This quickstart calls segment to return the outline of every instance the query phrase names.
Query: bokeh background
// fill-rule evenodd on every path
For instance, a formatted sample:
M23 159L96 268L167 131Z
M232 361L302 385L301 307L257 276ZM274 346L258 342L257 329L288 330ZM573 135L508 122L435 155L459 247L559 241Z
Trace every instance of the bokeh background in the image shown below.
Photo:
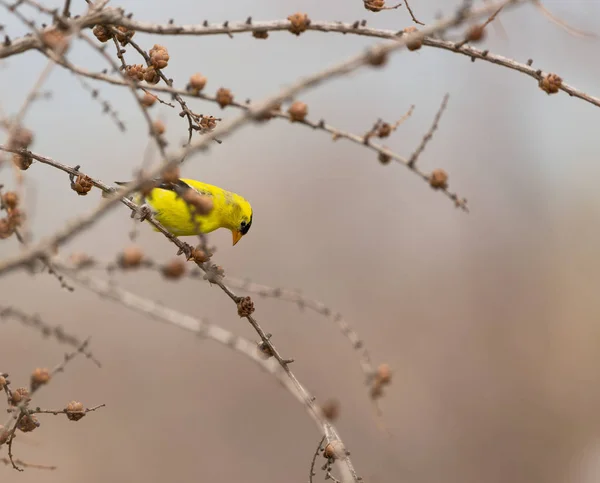
M378 429L356 357L346 340L323 318L279 301L257 300L257 315L302 381L321 400L334 397L341 401L340 431L365 482L596 482L600 476L600 268L598 108L563 94L547 96L532 79L497 66L427 47L417 52L394 55L384 70L366 69L302 95L312 117L361 134L379 117L394 122L414 103L416 112L385 144L409 156L429 126L445 92L451 93L448 109L434 138L419 161L424 169L444 168L449 174L450 187L469 199L471 213L465 214L399 164L381 166L372 151L281 120L249 127L186 163L182 173L244 194L256 211L251 232L234 248L228 232L216 232L209 239L220 248L214 258L228 273L275 286L296 288L342 312L362 336L376 363L388 362L395 377L381 404L391 437ZM44 417L40 429L15 441L15 455L29 462L58 465L56 472L29 470L21 474L0 465L0 480L23 482L186 481L250 482L305 481L319 434L302 407L269 377L236 353L139 315L78 288L69 294L51 276L19 273L0 278L0 303L37 313L81 337L91 336L93 353L104 363L101 370L82 357L37 395L37 405L62 408L71 398L107 407L75 424L59 417ZM258 99L305 75L359 52L376 39L308 32L298 37L280 31L261 41L245 35L196 38L135 35L142 45L164 44L172 57L167 72L180 88L198 70L208 77L207 92L228 86L238 99ZM46 87L53 97L38 101L27 115L26 125L36 133L33 149L108 182L130 177L148 149L147 129L126 89L99 85L100 93L117 111L129 129L123 135L71 73L56 67ZM572 37L529 6L501 14L501 26L492 25L484 48L561 75L565 81L593 95L600 95L599 40ZM405 8L376 14L364 10L361 0L119 1L142 20L184 23L283 18L299 10L318 20L367 20L370 26L399 29L412 24ZM116 275L122 285L190 314L206 318L248 338L256 338L221 291L198 281L166 282L154 273ZM67 175L36 163L25 173L29 219L36 239L48 235L73 216L91 210L101 199L97 190L82 198L69 189ZM31 370L59 362L66 348L10 320L0 327L0 369L10 373L16 386L26 385ZM128 243L132 223L125 207L119 207L59 251L63 255L82 250L109 261ZM5 112L15 114L46 61L34 51L0 62L0 101ZM599 32L600 3L593 1L544 1L549 9L577 28ZM149 256L163 262L175 256L172 244L142 225L138 242ZM168 107L155 105L151 114L167 122L167 136L173 148L184 139L186 124ZM430 24L438 13L451 14L455 1L411 0L417 17ZM96 71L104 67L100 56L80 44L70 51L71 60ZM193 111L229 118L237 112L190 99ZM22 36L27 29L2 9L0 19L10 37ZM0 243L2 257L19 252L17 241L11 238ZM0 172L4 185L15 186L10 169ZM74 12L84 8L83 2L74 2ZM128 48L129 62L139 62Z

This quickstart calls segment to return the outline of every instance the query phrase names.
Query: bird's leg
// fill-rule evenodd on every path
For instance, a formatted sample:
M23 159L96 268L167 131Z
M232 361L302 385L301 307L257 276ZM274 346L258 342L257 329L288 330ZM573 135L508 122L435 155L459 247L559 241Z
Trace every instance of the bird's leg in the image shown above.
M193 256L193 252L194 248L193 246L185 242L182 242L182 246L178 249L177 255L184 253L188 261L194 258Z

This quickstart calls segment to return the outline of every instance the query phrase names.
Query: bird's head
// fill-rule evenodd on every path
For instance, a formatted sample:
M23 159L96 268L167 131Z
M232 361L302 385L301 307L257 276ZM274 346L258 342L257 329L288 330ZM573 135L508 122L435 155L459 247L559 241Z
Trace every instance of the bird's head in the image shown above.
M234 246L242 237L248 233L252 224L253 213L251 204L239 196L236 204L240 208L234 211L236 211L234 226L231 228L233 243Z

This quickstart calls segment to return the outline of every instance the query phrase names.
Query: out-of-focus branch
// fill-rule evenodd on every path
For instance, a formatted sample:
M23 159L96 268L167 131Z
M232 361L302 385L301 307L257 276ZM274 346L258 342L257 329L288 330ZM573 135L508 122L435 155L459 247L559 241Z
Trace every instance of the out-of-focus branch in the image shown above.
M274 377L285 387L288 392L304 405L309 415L321 430L327 441L341 441L337 431L333 425L327 421L319 407L313 403L314 399L300 383L289 378L289 373L275 359L265 359L257 345L216 325L205 322L157 303L150 299L143 298L116 285L97 278L88 276L63 264L59 264L62 270L76 283L107 299L112 300L131 309L149 316L155 319L194 333L198 336L213 340L245 356ZM347 454L343 454L341 459L345 461L352 474L354 470ZM359 481L354 474L351 481Z
M19 321L23 326L32 328L38 331L45 337L51 337L55 339L60 343L68 345L74 348L80 348L84 342L75 336L68 333L59 325L53 325L46 322L37 314L29 314L12 306L5 306L0 304L0 319L13 319ZM93 362L100 368L101 364L95 356L85 348L80 352Z

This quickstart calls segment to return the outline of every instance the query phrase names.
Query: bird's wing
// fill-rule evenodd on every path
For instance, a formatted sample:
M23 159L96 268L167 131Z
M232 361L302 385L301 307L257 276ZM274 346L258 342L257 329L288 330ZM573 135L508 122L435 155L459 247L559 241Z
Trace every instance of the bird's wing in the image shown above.
M201 194L207 196L214 196L214 193L207 189L201 188L196 186L192 186L180 179L175 183L167 183L163 182L159 179L154 179L157 183L156 188L176 192L182 189L192 189ZM131 181L124 182L120 181L115 181L115 185L116 184L121 186L126 185L131 183Z

